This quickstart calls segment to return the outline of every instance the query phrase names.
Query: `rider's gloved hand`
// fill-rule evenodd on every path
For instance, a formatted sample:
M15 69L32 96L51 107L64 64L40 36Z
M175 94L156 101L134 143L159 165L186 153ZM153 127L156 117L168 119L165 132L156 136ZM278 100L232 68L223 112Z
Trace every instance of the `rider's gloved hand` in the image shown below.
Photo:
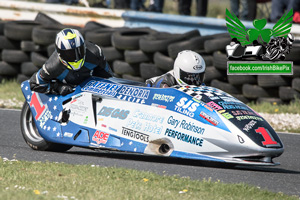
M64 96L73 92L74 90L75 89L71 86L70 85L59 82L53 82L55 83L51 83L50 89L51 87L51 91L50 93L58 95L60 95Z

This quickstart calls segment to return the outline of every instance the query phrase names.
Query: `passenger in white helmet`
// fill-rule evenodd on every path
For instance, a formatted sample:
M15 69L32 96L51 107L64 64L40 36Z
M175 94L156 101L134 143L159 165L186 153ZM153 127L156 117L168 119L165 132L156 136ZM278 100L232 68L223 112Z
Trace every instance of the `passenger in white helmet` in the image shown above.
M146 80L146 83L148 87L152 87L163 88L170 87L176 85L182 85L180 86L188 85L192 85L199 86L203 84L204 76L205 71L206 67L204 59L197 53L193 51L189 50L185 50L180 52L179 52L176 59L175 60L174 64L174 68L168 72L160 76L154 77Z
M42 93L53 94L66 95L73 92L73 88L91 76L96 76L106 78L113 76L113 73L106 60L100 47L90 42L85 42L80 32L76 29L66 28L59 32L56 37L55 44L56 49L40 70L34 74L30 79L30 84L31 90Z

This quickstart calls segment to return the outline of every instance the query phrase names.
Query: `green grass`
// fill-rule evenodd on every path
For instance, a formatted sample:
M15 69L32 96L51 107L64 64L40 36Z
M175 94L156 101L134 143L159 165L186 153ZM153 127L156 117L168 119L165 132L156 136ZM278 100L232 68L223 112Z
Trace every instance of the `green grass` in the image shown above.
M263 113L268 113L272 114L285 113L299 114L300 112L300 100L298 99L296 99L296 100L288 104L279 104L273 103L273 104L265 102L260 104L254 103L253 102L248 104L248 106L249 106L256 111Z
M1 84L0 85L0 108L21 108L22 105L25 99L21 91L20 84L19 84L14 80L3 80Z
M244 199L278 200L299 199L282 193L275 193L245 184L225 184L219 181L214 182L210 180L196 181L189 178L183 178L176 176L161 176L154 173L121 168L109 167L103 167L88 165L73 165L60 163L15 161L8 161L0 158L0 199L20 200L35 199L56 199L60 198L69 199L114 199L112 200L125 199L197 199L215 200L222 199L235 199L239 200Z

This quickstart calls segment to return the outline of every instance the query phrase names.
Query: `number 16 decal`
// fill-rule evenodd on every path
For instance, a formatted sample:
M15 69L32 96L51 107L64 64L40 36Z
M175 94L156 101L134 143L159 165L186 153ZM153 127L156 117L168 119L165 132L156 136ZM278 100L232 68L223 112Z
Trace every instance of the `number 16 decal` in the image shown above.
M254 131L257 131L255 132L261 134L264 139L264 141L262 141L262 144L267 147L278 147L281 145L276 141L275 141L273 137L269 132L269 131L264 128L264 127L260 127Z

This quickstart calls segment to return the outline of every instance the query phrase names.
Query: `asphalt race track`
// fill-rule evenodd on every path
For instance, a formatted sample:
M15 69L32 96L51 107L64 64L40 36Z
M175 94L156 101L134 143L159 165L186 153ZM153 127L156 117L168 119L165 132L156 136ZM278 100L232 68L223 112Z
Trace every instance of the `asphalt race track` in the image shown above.
M219 180L226 183L240 183L242 182L275 192L282 192L286 194L300 196L300 134L279 134L285 146L285 152L278 158L274 159L275 163L280 161L281 165L272 167L235 166L219 166L214 163L208 163L190 160L157 157L153 156L145 156L141 155L116 152L107 152L103 151L99 152L74 147L66 153L61 153L34 151L25 143L20 130L20 110L10 110L0 109L0 156L3 158L32 161L46 161L61 162L75 164L88 164L93 165L123 167L141 170L151 171L159 174L163 174L184 176L188 176L192 179L196 179L201 180L210 178L214 181Z

